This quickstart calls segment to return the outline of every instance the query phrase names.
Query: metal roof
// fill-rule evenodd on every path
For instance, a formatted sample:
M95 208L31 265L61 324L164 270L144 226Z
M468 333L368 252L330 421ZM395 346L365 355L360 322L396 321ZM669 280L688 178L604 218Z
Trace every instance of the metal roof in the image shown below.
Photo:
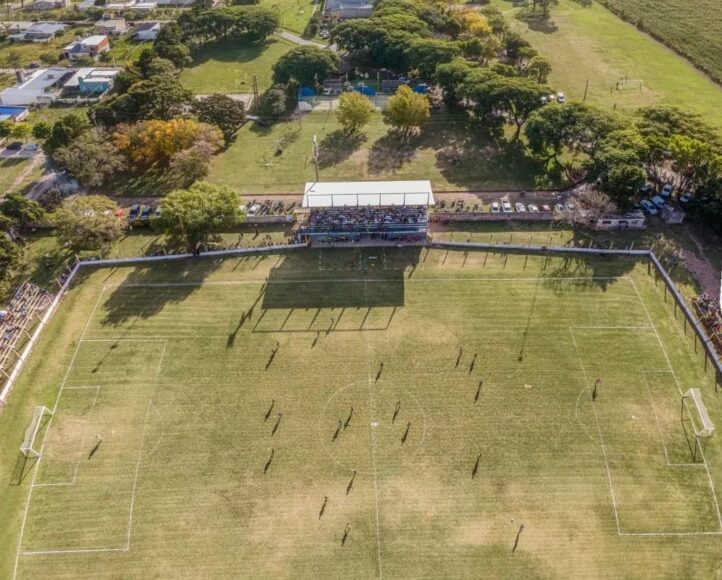
M305 185L302 206L308 208L341 207L391 206L432 206L435 202L430 181L424 180L417 181L370 181L348 182L310 182Z

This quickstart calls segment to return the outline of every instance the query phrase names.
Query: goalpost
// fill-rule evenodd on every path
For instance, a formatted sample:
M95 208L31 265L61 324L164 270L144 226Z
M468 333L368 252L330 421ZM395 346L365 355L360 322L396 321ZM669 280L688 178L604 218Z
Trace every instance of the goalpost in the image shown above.
M34 446L35 440L38 432L41 426L43 417L47 414L52 416L53 412L45 406L36 406L34 411L33 418L27 430L22 444L20 450L26 457L30 456L37 457L41 454L39 452Z
M710 418L706 407L702 399L701 393L698 388L690 388L682 397L682 408L681 412L683 418L685 407L685 401L691 399L695 407L701 426L702 427L698 427L693 420L691 425L694 427L695 441L694 455L693 458L696 462L696 450L701 438L707 439L713 435L715 428Z

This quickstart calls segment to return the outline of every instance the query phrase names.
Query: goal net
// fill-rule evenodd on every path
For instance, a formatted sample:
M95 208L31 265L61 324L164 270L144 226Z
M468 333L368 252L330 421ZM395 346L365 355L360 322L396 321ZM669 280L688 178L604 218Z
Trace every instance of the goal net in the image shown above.
M25 456L34 456L36 457L40 455L39 451L35 447L36 436L42 424L43 418L46 414L50 415L54 414L47 407L41 406L37 406L34 411L33 418L27 430L26 430L24 439L20 449Z

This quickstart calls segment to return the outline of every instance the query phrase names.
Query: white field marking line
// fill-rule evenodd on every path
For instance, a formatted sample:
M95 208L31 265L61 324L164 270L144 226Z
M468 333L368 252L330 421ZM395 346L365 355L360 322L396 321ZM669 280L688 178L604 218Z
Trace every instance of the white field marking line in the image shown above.
M31 551L21 552L21 555L26 556L39 556L46 555L69 554L88 553L111 552L125 552L128 550L124 548L99 548L97 549L79 549L59 550Z
M579 405L582 395L589 390L586 386L580 392L577 398L575 405L575 416L577 421L579 425L587 436L593 443L597 444L599 442L595 439L594 439L580 419L579 414Z
M381 551L380 524L379 492L378 491L378 476L376 452L376 447L375 428L372 423L376 422L374 417L375 413L373 393L374 386L372 382L371 355L371 350L370 339L367 333L366 337L367 357L367 372L369 391L370 426L372 449L372 463L374 479L374 490L376 518L377 554L379 579L383 579ZM368 310L368 298L367 285L364 284L365 305Z
M706 531L701 532L623 532L619 533L619 536L657 537L676 537L699 536L717 536L722 535L722 531Z
M662 445L664 452L667 467L703 467L703 465L698 463L671 463L669 459L668 449L666 445L659 418L650 385L646 373L643 373L645 384L649 397L655 420L660 441Z
M35 487L45 487L68 486L74 486L77 479L77 475L87 433L88 421L83 421L83 429L77 454L77 458L74 470L73 477L71 482L51 483L38 483L32 485ZM89 414L93 412L95 408L101 387L100 385L93 387L70 387L65 390L77 390L96 389L96 394L93 401Z
M143 339L82 339L82 342L110 342L114 343L127 342L167 342L168 338L147 338ZM67 388L73 388L72 386Z
M307 279L272 280L265 279L247 280L208 281L186 282L129 283L107 284L102 288L169 287L221 286L273 284L320 283L389 283L387 278L368 278L364 279L354 278L313 278ZM494 278L409 278L405 282L416 283L457 282L537 282L541 280L563 281L594 280L629 280L629 277L563 277L543 277L524 278L520 277Z
M650 324L653 328L659 344L666 361L669 369L672 374L680 397L684 396L680 383L671 363L667 352L651 317L643 298L640 293L634 280L629 279L642 305ZM700 444L700 449L707 475L718 518L720 528L722 528L722 515L714 486L714 484L706 458Z
M85 336L100 303L106 287L103 287L89 316L70 362L60 386L53 410L53 414L49 421L41 444L39 457L34 469L33 476L28 494L22 519L13 573L13 579L16 580L23 537L35 482L43 456L43 451L59 401L82 344L82 340Z
M618 511L607 455L606 448L595 408L592 405L592 408L601 445L610 492L612 500L613 511L615 519L618 535L621 534ZM572 328L570 325L569 329L576 355L586 383L588 383L589 379L582 359L580 355L577 342Z
M573 328L584 330L650 330L654 330L649 326L584 326L574 325Z

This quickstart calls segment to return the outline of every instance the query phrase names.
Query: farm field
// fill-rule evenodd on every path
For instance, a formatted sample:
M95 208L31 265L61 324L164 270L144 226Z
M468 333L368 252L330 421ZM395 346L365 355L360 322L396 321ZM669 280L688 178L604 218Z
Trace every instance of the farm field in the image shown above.
M209 181L228 186L240 193L282 193L302 191L304 182L316 179L311 156L313 136L317 136L320 152L320 178L327 180L417 179L422 175L431 181L435 191L533 187L537 176L542 176L541 167L521 153L498 151L473 136L459 117L453 114L435 114L422 128L420 135L404 142L390 134L379 113L355 138L344 134L332 111L309 113L299 122L276 123L269 129L248 124L239 131L233 145L212 161Z
M683 0L601 0L604 4L628 21L633 23L642 22L645 29L710 73L716 78L722 80L722 42L719 37L722 26L722 17L717 0L701 0L692 4Z
M658 104L677 105L698 113L710 124L722 130L722 117L718 106L722 99L722 88L676 53L635 28L595 2L591 7L584 7L571 0L561 0L551 13L557 29L532 30L527 25L513 18L515 10L507 0L495 0L491 3L507 13L514 29L518 30L544 56L549 59L553 67L549 82L555 89L566 92L572 99L581 100L584 95L586 81L589 80L588 102L620 110L631 111L643 106ZM615 90L617 82L624 78L632 80L621 90ZM642 81L641 91L636 81Z
M698 386L715 421L722 409L714 384L665 291L642 263L624 260L549 259L513 254L432 250L305 250L292 254L95 270L74 286L42 339L0 419L0 478L9 484L0 498L0 577L7 578L147 577L478 578L481 568L490 577L714 577L722 565L722 531L718 495L722 480L722 447L715 436L697 453L690 435L696 417L691 407L680 415L680 393ZM56 411L40 430L41 460L24 463L17 449L37 403ZM595 379L602 379L596 402L591 402Z
M272 66L281 56L293 48L291 44L276 38L271 38L262 43L240 44L233 40L224 40L206 44L197 51L193 65L184 69L180 78L184 85L194 93L205 94L217 92L236 93L252 93L252 76L257 75L258 89L261 94L272 85Z

